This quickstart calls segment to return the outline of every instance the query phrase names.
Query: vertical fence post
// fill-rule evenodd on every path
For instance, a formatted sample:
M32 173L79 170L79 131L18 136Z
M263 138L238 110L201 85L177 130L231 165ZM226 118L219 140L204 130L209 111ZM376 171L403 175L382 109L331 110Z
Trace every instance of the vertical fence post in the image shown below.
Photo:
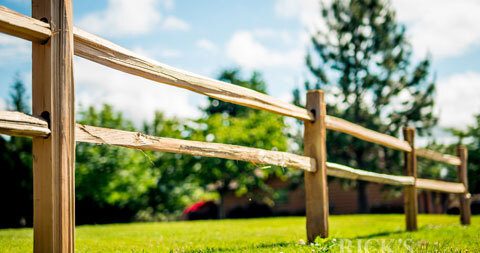
M413 231L417 230L417 220L418 206L416 186L412 185L413 186L404 186L404 210L406 217L406 227L407 231ZM415 151L415 129L408 127L404 127L403 132L405 142L406 140L410 145L413 151L409 152L404 152L404 176L413 176L416 180L417 174L417 163Z
M461 161L461 163L458 167L458 178L459 182L464 184L466 190L465 193L459 194L460 206L459 205L460 215L460 220L462 225L470 225L470 218L471 214L470 205L470 195L468 192L468 176L467 169L468 151L465 146L457 146L457 154Z
M74 110L73 55L73 28L72 5L71 0L32 0L32 16L43 21L51 24L52 36L49 41L44 44L32 43L32 95L33 115L45 118L49 123L51 134L48 138L33 138L34 211L34 252L74 252L74 231L75 227L74 212L74 168L75 150L74 123L75 119Z
M328 199L328 190L326 168L326 127L325 123L326 109L323 92L320 90L313 90L307 92L307 99L306 106L307 110L313 113L314 117L314 121L305 121L304 124L305 129L304 134L304 154L316 160L316 172L311 172L305 171L304 176L306 200L306 220L307 238L309 242L313 242L317 236L324 238L328 237L328 214L329 210Z

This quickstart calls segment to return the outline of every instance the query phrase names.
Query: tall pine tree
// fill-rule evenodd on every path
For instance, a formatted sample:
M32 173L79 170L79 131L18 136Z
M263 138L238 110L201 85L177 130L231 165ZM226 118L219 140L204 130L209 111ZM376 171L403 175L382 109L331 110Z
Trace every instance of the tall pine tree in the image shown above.
M324 89L327 95L327 114L339 117L377 131L398 137L401 127L408 125L416 127L419 135L426 135L437 120L433 113L434 95L434 79L429 77L430 61L428 57L413 64L411 59L412 49L405 36L405 27L397 23L395 13L387 0L333 0L332 4L322 4L321 14L325 23L324 29L319 29L311 38L312 48L306 57L306 64L315 81L305 82L305 89ZM399 174L401 170L401 153L360 140L344 134L330 132L327 138L329 160L362 169ZM359 212L367 212L369 208L366 191L367 182L357 182ZM299 101L300 93L298 89L294 92L295 102Z

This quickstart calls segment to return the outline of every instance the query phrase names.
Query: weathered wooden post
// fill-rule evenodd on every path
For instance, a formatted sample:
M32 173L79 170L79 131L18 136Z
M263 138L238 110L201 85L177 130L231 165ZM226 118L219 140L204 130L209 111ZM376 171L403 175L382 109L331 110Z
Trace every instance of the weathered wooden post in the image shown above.
M458 167L458 181L463 184L464 184L465 188L465 193L459 194L460 206L459 205L460 215L460 220L462 225L470 225L470 219L471 213L470 204L471 200L470 199L470 195L468 191L468 173L467 169L468 153L468 149L464 146L457 146L457 154L461 161L461 163Z
M407 231L413 231L417 230L417 218L418 208L417 193L415 185L404 186L404 210L406 217L406 227ZM415 151L415 141L414 143L415 136L415 129L408 127L404 127L403 132L405 142L406 141L410 144L411 148L411 152L404 152L404 175L414 177L416 180L417 174L417 163Z
M48 138L33 138L34 209L34 252L74 252L74 231L75 227L74 210L74 170L75 148L74 123L75 119L74 110L73 53L73 28L72 5L71 0L32 0L32 14L35 18L51 24L52 35L49 41L44 44L32 43L32 95L33 115L45 118L48 122L51 133Z
M309 242L313 242L317 236L324 238L328 237L328 217L329 213L328 194L327 176L326 169L326 127L325 123L326 109L323 92L320 90L312 90L307 92L307 98L306 109L314 115L314 121L305 121L304 144L304 154L316 160L316 172L311 172L305 171L304 175L306 198L306 220L307 238Z

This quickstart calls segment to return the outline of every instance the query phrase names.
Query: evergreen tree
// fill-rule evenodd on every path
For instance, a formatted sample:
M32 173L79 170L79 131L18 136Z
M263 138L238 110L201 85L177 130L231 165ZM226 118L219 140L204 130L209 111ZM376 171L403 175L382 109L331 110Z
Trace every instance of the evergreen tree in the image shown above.
M391 135L398 136L402 127L408 125L416 127L418 134L425 135L436 122L436 118L433 114L434 92L434 81L429 76L430 63L429 56L415 64L411 62L412 49L405 36L405 27L397 23L395 13L387 0L333 0L332 4L322 4L321 14L325 23L325 29L319 29L311 38L312 48L306 57L306 64L315 81L305 82L305 89L323 89L326 93L328 114L359 124L370 129ZM329 160L362 169L399 174L402 162L400 152L365 142L344 134L329 132L327 139ZM368 207L366 192L366 181L357 183L359 212L368 212ZM298 89L294 93L295 101L299 103L300 93Z
M29 98L28 97L25 87L18 73L15 77L15 78L14 82L10 89L9 98L9 102L8 109L13 111L17 111L25 113L29 113L30 111L30 107L28 103Z
M468 126L466 130L450 129L450 131L453 135L457 136L459 140L457 144L465 144L468 149L468 166L467 164L468 173L469 193L476 194L480 193L480 177L477 175L480 175L480 114L476 114L474 120L474 124L469 126ZM450 149L454 150L457 146L455 143ZM454 171L453 169L454 179L457 177L455 169Z

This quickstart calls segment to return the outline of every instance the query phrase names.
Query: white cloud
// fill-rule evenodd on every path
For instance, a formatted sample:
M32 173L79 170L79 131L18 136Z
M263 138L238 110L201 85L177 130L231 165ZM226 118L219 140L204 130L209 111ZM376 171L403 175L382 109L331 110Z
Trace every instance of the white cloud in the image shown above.
M182 56L183 55L181 51L180 50L172 49L163 49L159 54L161 58L178 58Z
M138 77L120 72L79 58L75 58L75 67L76 99L77 105L88 106L93 105L100 106L104 103L112 104L116 110L123 112L127 118L131 119L138 124L145 120L151 120L155 110L160 110L164 112L169 116L189 117L188 118L200 116L200 114L194 103L195 95L185 90L151 81Z
M275 11L278 16L285 18L295 18L299 20L308 30L310 32L314 31L323 25L320 18L320 0L277 0L275 4Z
M165 48L161 48L157 47L153 48L136 47L132 50L139 55L150 58L151 59L159 59L160 61L166 59L172 59L179 58L183 56L183 54L180 50Z
M166 30L172 30L187 31L190 29L190 25L186 22L185 21L173 16L167 16L163 21L162 28L164 28Z
M206 51L212 52L217 51L217 46L211 41L207 39L204 38L202 39L197 40L196 45L197 47Z
M157 1L153 0L138 0L134 1L128 0L109 0L106 9L98 12L94 12L84 17L79 24L84 29L93 33L98 33L104 35L120 36L125 35L143 34L149 32L157 25L160 20L160 14L157 8Z
M302 49L297 47L286 50L273 50L263 45L255 36L253 32L249 31L236 31L227 44L227 55L236 63L245 68L252 69L268 67L278 67L278 66L299 68L302 64L303 57L304 53Z
M438 82L437 85L437 92L436 105L437 109L440 113L439 125L443 127L456 127L464 129L466 125L473 123L473 115L480 113L480 73L476 72L465 72L467 73L456 74Z
M171 10L174 9L175 4L174 1L175 0L164 0L162 1L161 2L162 6L167 10Z
M4 99L2 98L0 98L0 110L6 110L6 103Z
M174 7L172 0L165 0L161 1L153 0L109 0L106 9L88 14L80 20L79 25L82 28L90 32L103 35L115 36L136 35L145 34L153 30L158 27L168 30L188 30L189 26L186 22L176 17L170 16L163 18L159 7L163 7L167 11Z
M0 33L0 65L8 64L12 61L25 61L30 57L31 53L31 43L22 39L17 38L7 35Z
M397 11L399 21L404 22L408 25L407 32L410 36L414 48L417 56L424 57L427 51L431 52L434 58L440 58L460 55L466 51L472 46L476 45L480 45L480 30L477 25L480 24L480 1L476 0L464 0L460 1L442 0L424 0L420 1L414 0L394 0L393 5Z

